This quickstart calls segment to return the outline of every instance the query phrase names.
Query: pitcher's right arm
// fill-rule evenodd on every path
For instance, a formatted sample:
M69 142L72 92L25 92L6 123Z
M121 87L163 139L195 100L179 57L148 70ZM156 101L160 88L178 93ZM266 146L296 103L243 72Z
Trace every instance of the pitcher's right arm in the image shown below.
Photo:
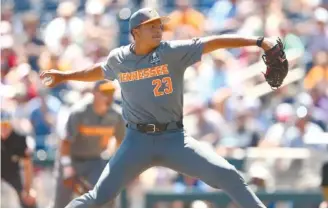
M53 87L61 83L63 83L71 80L72 81L80 81L91 82L99 80L103 80L105 78L103 70L101 64L99 63L89 68L83 69L85 70L73 71L68 71L62 72L64 71L55 70L43 71L40 75L40 77L44 84L49 87Z
M59 84L69 81L77 81L92 82L105 79L114 80L116 79L116 74L113 69L117 59L119 50L113 49L109 54L106 61L98 63L88 68L82 70L74 71L61 71L52 69L48 71L43 71L40 75L42 82L48 87L54 87Z

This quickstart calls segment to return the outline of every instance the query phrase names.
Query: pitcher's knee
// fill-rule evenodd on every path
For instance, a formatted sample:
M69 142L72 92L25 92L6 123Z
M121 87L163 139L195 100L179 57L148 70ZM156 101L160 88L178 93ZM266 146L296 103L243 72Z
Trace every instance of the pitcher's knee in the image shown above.
M245 184L245 182L243 178L239 172L233 165L230 166L226 168L217 168L215 172L215 187L218 188L225 189L228 187L234 187L240 185Z

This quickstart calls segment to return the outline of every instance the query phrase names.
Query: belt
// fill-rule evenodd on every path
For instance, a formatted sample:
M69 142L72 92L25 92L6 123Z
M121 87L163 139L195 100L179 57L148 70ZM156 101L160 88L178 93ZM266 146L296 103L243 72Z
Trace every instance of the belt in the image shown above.
M137 130L143 133L157 133L169 130L174 130L181 129L184 127L182 121L177 121L179 122L173 122L161 124L160 123L146 124L136 124L128 122L125 126Z

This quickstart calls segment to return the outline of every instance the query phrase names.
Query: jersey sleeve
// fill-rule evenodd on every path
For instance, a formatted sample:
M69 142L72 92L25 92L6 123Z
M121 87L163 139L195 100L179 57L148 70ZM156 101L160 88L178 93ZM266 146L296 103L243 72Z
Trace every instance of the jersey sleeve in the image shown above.
M115 65L117 58L117 50L112 50L109 54L107 58L101 65L101 67L104 73L105 77L106 80L110 80L112 81L116 79L117 77L114 70L115 69Z
M203 41L199 38L192 38L194 39L184 40L179 40L167 42L169 43L170 52L168 53L169 59L170 60L174 60L178 63L182 65L182 67L187 67L192 65L201 60L202 55L203 51L204 45Z

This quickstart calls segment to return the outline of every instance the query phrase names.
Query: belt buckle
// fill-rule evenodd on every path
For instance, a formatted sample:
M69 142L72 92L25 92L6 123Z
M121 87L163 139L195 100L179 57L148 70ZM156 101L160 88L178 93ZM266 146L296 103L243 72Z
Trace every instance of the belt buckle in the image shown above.
M153 130L151 131L146 131L149 133L155 133L156 131L156 125L154 124L149 124L146 126L151 126Z

